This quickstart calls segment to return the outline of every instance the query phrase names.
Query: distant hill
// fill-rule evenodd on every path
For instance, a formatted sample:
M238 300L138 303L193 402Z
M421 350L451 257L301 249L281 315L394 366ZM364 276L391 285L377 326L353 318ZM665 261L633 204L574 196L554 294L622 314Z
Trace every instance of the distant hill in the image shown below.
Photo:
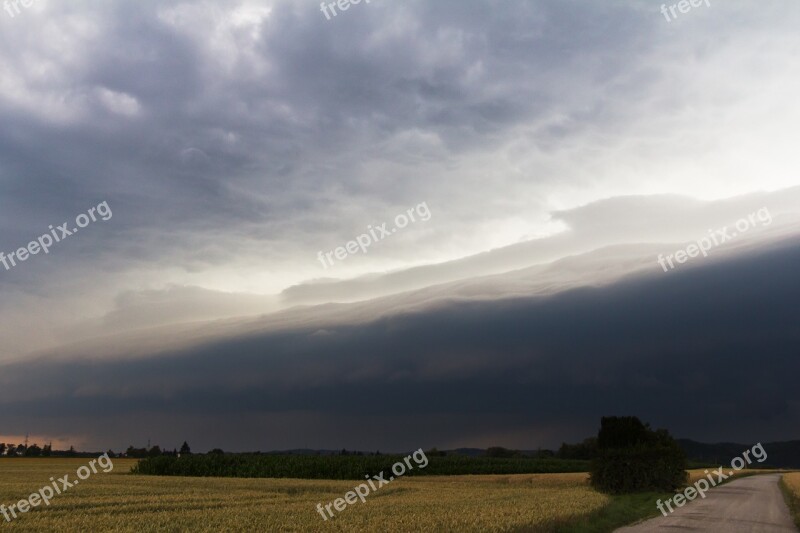
M295 455L334 456L341 455L342 450L306 449L292 449L288 450L261 452L250 452L253 453L267 455ZM448 450L442 450L438 452L448 455L454 455L472 457L482 457L487 455L487 450L479 448L459 448ZM543 450L522 450L517 453L527 457L537 457L541 455ZM348 455L374 455L376 451L350 450L346 450ZM379 452L383 455L400 454L412 453L415 450L408 450L399 452ZM544 450L546 456L556 456L555 452L551 452Z
M745 450L750 450L754 444L721 443L711 444L702 443L687 439L677 439L678 443L685 452L690 461L714 466L729 465L733 458L740 457ZM753 462L754 465L781 468L795 468L800 469L800 440L793 441L761 443L768 457L763 463Z
M341 450L327 450L305 449L291 449L291 450L260 452L255 452L271 455L309 455L332 456L341 454ZM477 448L460 448L452 450L442 450L448 455L458 455L474 457L486 456L486 450ZM376 451L367 451L347 450L348 454L369 455L373 455ZM522 454L529 455L533 455L537 452L526 452ZM404 452L393 452L395 453L410 453L415 450L409 450ZM383 455L391 454L392 452L388 452Z

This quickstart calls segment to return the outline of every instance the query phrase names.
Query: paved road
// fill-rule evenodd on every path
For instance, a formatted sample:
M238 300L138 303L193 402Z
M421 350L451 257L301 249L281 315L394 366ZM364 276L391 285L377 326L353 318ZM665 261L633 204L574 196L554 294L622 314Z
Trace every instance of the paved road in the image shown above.
M631 526L618 529L617 533L677 532L678 530L729 533L752 532L757 533L797 532L778 485L780 474L770 474L743 478L715 488L708 492L705 499L697 499L679 508L674 507L675 512L666 517L662 516Z

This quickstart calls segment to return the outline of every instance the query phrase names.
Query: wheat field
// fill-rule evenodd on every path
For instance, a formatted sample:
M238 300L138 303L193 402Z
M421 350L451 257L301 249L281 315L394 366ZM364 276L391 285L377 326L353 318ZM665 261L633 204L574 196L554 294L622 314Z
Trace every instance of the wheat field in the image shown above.
M788 502L794 519L798 527L800 530L800 472L783 474L782 481L788 493L787 495L789 500Z
M586 473L408 477L399 478L369 495L364 503L352 504L325 522L315 508L342 497L360 482L352 481L139 476L128 473L137 460L115 459L113 472L95 474L53 499L48 507L41 505L7 523L0 514L0 528L21 532L57 531L66 533L92 531L115 532L246 531L320 532L372 531L385 530L403 532L433 531L494 532L553 531L555 526L572 523L609 505L612 498L591 489ZM9 507L66 474L74 481L77 468L88 464L89 459L67 458L27 459L0 459L0 504ZM785 474L785 482L800 498L800 474ZM703 470L690 470L690 483L705 476Z
M135 460L115 459L113 472L95 474L84 482L53 499L49 507L40 506L10 523L2 522L2 527L14 531L48 531L71 532L100 531L138 532L173 531L320 531L489 531L548 530L552 524L590 513L604 506L609 498L589 488L587 474L550 474L400 478L370 495L365 503L356 503L326 522L315 509L318 502L324 504L343 496L358 483L351 481L163 477L131 475L127 473ZM69 473L72 480L75 472L88 459L0 459L0 504L11 505L48 484L51 476L57 478Z

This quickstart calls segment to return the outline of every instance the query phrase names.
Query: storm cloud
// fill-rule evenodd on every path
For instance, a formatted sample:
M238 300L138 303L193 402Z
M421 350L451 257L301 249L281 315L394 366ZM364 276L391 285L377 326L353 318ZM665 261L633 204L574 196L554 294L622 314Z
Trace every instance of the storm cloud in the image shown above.
M16 15L0 11L0 248L7 255L104 201L114 218L92 224L50 250L0 273L0 431L118 448L147 438L237 449L291 447L545 446L588 435L601 414L631 411L692 439L796 439L797 405L788 377L798 374L788 353L797 347L795 270L800 217L796 146L800 4L786 0L760 4L730 0L666 22L655 3L643 0L371 1L327 20L318 3L292 0L58 2L39 0ZM766 207L775 221L671 273L662 272L655 259ZM316 253L332 249L425 201L433 216L326 270Z

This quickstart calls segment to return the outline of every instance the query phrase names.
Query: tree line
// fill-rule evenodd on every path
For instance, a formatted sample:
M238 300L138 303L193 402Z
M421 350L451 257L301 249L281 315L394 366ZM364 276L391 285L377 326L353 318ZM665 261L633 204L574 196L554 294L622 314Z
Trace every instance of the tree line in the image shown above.
M79 457L91 455L98 455L84 452L78 452L72 446L67 450L52 450L52 444L47 444L41 447L35 443L27 446L23 444L14 445L0 442L0 456L11 458L18 457ZM109 456L114 456L112 451L109 450Z

